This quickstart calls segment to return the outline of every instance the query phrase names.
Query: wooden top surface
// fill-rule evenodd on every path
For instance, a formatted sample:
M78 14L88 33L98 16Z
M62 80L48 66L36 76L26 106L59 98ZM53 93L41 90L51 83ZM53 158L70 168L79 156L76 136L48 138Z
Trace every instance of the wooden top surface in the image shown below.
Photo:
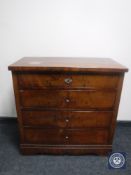
M71 71L78 72L76 71L95 72L126 72L129 70L124 66L123 66L117 62L112 59L108 58L95 58L77 57L24 57L8 67L9 70L16 71Z

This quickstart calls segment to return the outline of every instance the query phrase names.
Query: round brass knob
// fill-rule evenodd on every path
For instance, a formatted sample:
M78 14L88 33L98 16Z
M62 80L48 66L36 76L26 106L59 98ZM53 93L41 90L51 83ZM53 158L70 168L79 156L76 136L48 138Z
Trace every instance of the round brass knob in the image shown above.
M69 137L67 136L64 138L69 139Z
M67 104L68 103L71 101L68 99L65 100Z
M68 123L69 121L69 119L64 120Z

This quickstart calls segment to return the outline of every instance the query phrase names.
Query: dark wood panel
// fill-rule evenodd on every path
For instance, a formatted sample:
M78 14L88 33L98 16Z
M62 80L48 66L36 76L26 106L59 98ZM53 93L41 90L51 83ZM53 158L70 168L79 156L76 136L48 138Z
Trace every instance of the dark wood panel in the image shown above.
M109 58L93 58L71 57L25 57L16 62L8 67L10 69L8 70L17 71L48 71L50 72L55 71L70 72L68 71L74 72L78 71L83 72L108 72L106 73L115 72L124 72L128 71L128 69L117 62Z
M93 109L102 108L107 108L112 109L114 104L115 98L115 91L85 91L75 90L69 91L59 90L55 90L49 91L51 90L47 90L39 91L41 90L36 90L28 91L30 90L26 90L24 91L20 91L21 101L21 105L24 107L33 107L58 108L64 108L73 109L71 108L78 109L82 109L95 108Z
M94 58L51 58L47 57L45 58L24 58L9 66L9 70L12 70L14 90L15 94L19 126L20 134L20 145L22 153L27 154L41 153L66 154L86 154L91 153L105 154L111 151L111 147L115 130L115 126L121 93L124 73L129 70L112 59Z
M54 88L88 88L92 89L99 88L109 89L112 88L116 89L117 87L118 82L119 78L119 75L103 75L103 76L95 74L93 75L86 75L62 74L38 74L34 73L30 74L26 73L28 74L19 74L19 85L20 89L35 89Z
M69 155L84 155L88 154L95 155L101 155L101 156L109 154L111 151L112 153L112 146L110 145L78 145L80 146L76 145L58 145L42 145L34 144L36 145L28 144L24 144L20 145L20 147L21 152L25 155L40 154L47 154L62 155L64 154Z
M24 132L25 134L25 142L27 143L46 144L50 144L59 145L64 144L71 145L88 144L107 144L108 142L108 130L104 129L89 129L83 130L85 129L77 130L68 130L70 129L65 130L61 129L28 129L26 128Z
M22 122L22 115L20 107L21 107L20 102L20 97L18 87L18 77L16 73L14 72L12 72L12 76L14 89L15 101L16 105L16 109L18 117L17 119L19 124L19 129L20 139L20 143L23 143L24 137L24 130Z
M108 112L98 111L100 112L92 111L52 111L22 111L23 124L26 126L39 126L47 128L56 128L60 127L65 128L78 128L95 127L109 127L113 112Z

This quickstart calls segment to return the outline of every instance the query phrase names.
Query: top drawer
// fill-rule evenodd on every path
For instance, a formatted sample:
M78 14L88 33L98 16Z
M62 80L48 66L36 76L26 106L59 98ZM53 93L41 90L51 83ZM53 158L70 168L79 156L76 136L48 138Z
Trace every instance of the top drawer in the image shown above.
M26 73L22 74L19 74L18 77L19 88L22 89L36 89L55 88L77 88L86 88L93 89L97 88L112 89L116 89L119 80L119 76L117 75L104 75L88 74L90 75L82 74L49 74L39 73L41 74L33 73Z

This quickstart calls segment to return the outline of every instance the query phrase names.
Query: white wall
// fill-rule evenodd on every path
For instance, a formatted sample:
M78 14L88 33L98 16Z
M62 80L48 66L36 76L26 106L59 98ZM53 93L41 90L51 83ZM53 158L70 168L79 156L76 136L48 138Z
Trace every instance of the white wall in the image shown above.
M130 68L131 68L131 9L130 11L131 4L131 0L0 0L0 116L16 116L15 105L12 85L11 72L7 70L8 65L22 57L27 56L64 56L109 57L113 58ZM130 108L131 102L131 72L126 74L122 95L118 119L121 120L131 120L131 112Z

